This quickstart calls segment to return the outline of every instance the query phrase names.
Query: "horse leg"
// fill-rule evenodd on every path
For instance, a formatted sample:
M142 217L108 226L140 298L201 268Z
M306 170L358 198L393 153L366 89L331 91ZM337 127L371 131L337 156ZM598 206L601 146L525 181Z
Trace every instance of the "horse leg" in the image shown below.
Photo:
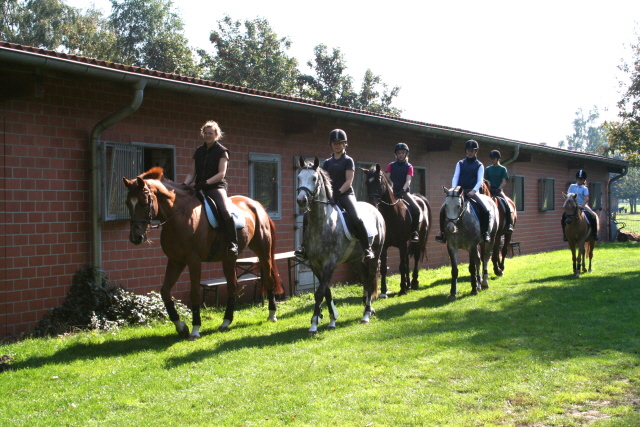
M469 269L471 284L471 295L477 295L480 288L480 279L478 275L479 271L479 267L480 261L477 251L473 249L469 251Z
M402 242L399 246L400 264L399 268L400 272L400 280L401 290L399 295L405 295L408 293L409 285L409 271L408 264L407 243L402 244Z
M379 297L383 299L387 297L387 286L386 282L387 272L387 257L388 247L384 246L381 253L380 258L381 290Z
M175 324L176 330L180 337L185 338L189 337L189 328L180 318L175 308L175 304L171 297L171 290L187 264L169 259L166 268L164 281L161 290L161 296L170 319Z
M316 334L318 325L322 318L321 307L322 302L326 295L328 290L330 281L337 263L329 261L324 266L321 275L315 274L319 279L319 284L314 295L315 302L313 315L311 321L311 326L308 332L312 335ZM328 293L329 297L332 294Z
M585 242L581 249L581 258L582 266L581 271L582 273L586 273L587 272L585 259L586 255L586 251L587 249L588 243Z
M482 260L478 260L482 262L482 278L481 287L484 291L490 287L488 282L489 278L488 267L491 257L492 252L495 246L489 242L483 242L481 245L481 252ZM480 265L479 263L478 267L479 269Z
M574 242L569 242L570 249L572 254L572 263L573 271L574 275L579 278L580 276L579 270L576 269L577 260L576 259L576 246Z
M448 245L447 247L451 263L451 276L452 274L451 283L450 294L448 298L449 301L456 301L457 287L458 269L458 265L457 250Z
M412 256L414 261L414 266L412 271L411 290L419 290L419 282L418 278L419 272L418 264L419 266L420 249L417 243L412 243L410 247L409 260L409 266L410 262Z
M269 313L267 320L273 322L277 322L277 315L276 317L277 308L275 296L275 293L272 289L267 291L267 297L268 301Z
M500 257L500 267L503 272L504 272L504 264L505 260L511 241L512 237L512 233L508 233L504 235L504 243L501 248Z
M593 241L588 243L588 257L589 263L588 272L591 273L592 271L592 264L593 252L595 244L595 241Z
M233 321L237 294L237 276L236 272L235 259L223 261L223 272L227 282L227 302L222 324L218 328L219 332L227 331L230 325Z
M494 274L499 277L503 275L503 271L500 264L501 238L497 235L493 245L491 257L491 260L493 263Z
M333 300L331 290L329 286L327 286L325 294L325 298L330 316L330 320L326 330L335 330L336 326L336 321L338 317L338 313Z

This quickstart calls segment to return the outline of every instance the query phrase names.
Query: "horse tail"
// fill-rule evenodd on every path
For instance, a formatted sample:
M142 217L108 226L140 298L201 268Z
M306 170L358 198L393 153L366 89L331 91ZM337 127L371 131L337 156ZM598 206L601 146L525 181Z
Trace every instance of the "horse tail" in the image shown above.
M432 213L430 204L427 198L421 194L417 193L413 195L420 199L424 203L426 207L424 214L427 219L427 225L425 237L423 241L411 243L409 247L410 255L416 258L421 262L428 260L427 251L428 237L431 229L432 223Z
M275 224L271 218L267 215L268 222L271 235L271 271L272 277L274 284L274 290L275 294L280 294L284 293L281 278L278 271L275 258L276 252L276 228ZM263 285L263 293L266 292Z

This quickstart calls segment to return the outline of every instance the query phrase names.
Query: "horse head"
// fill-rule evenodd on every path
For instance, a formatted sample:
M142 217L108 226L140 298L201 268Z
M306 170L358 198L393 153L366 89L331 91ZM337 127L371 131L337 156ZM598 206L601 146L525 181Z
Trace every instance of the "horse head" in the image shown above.
M453 234L458 232L458 223L466 211L466 201L461 187L459 186L449 189L443 186L444 193L446 194L444 205L446 220L446 227L449 232Z
M300 171L298 175L297 202L298 206L302 209L308 209L310 204L317 198L319 189L322 184L322 180L319 171L318 173L319 160L317 156L315 158L313 164L310 162L306 162L304 158L300 155L299 160Z
M369 169L361 168L361 169L365 175L365 184L367 189L367 193L369 197L369 203L376 207L380 204L382 195L389 192L389 184L381 169L380 165L377 163Z
M147 240L147 231L151 222L158 214L158 203L155 195L142 177L138 176L137 178L130 180L123 177L123 184L127 187L128 191L126 202L131 218L130 224L131 224L129 239L132 243L139 245Z
M578 219L578 216L580 211L579 206L577 200L577 194L573 193L563 193L562 194L565 199L563 207L564 207L566 216L566 224L571 224L574 220Z

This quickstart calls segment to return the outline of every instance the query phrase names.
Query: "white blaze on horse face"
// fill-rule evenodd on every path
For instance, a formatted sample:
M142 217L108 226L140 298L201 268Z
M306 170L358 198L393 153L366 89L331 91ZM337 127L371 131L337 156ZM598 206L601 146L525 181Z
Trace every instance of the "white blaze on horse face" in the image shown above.
M297 200L302 203L306 198L311 196L302 188L305 188L311 192L311 193L315 193L316 188L317 174L315 171L308 169L304 169L299 172L298 178L298 182L299 192L297 196Z

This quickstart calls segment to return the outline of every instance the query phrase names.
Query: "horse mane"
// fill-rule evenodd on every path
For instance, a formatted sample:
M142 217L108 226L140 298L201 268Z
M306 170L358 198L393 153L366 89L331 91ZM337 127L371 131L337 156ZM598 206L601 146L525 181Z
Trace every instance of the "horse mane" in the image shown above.
M163 168L159 166L155 166L150 169L141 175L142 180L143 179L149 179L162 180L164 177L164 172Z
M333 196L333 192L330 178L327 171L326 171L321 167L317 167L316 171L319 175L324 187L327 200L331 200ZM313 162L305 162L304 169L313 169Z
M567 193L566 196L565 200L563 204L563 207L566 207L568 202L571 200L572 202L574 199L575 193ZM576 203L577 205L577 202Z

